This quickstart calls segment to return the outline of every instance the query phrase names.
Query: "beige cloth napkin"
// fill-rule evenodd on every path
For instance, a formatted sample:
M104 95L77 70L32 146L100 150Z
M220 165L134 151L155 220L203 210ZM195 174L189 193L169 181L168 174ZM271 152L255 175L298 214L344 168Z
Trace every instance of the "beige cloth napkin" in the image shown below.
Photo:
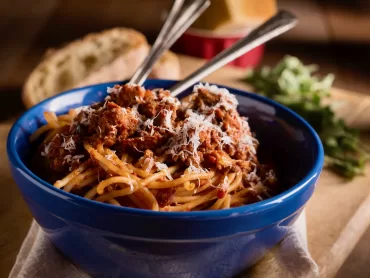
M307 243L305 213L302 213L281 243L266 254L262 260L240 277L247 278L281 278L318 277L318 267L309 254L307 247ZM56 278L91 278L85 273L74 265L57 250L46 237L44 233L37 223L34 220L17 257L16 262L10 274L9 278L47 278L51 277Z

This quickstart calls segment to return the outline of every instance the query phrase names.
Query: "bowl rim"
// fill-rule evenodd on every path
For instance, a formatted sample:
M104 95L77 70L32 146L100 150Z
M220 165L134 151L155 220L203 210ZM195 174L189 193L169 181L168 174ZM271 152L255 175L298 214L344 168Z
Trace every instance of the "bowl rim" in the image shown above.
M240 214L250 214L273 209L278 206L287 199L293 198L310 186L311 182L320 175L324 161L324 152L322 143L318 135L308 122L292 110L266 97L254 93L215 83L208 83L228 90L235 95L245 96L254 100L262 102L285 112L295 119L312 137L316 145L316 159L307 174L297 183L287 190L277 195L262 201L256 203L228 209L204 211L174 212L160 211L156 211L125 207L120 207L109 204L94 201L65 191L54 187L53 185L45 181L33 173L23 162L17 152L15 146L15 138L23 120L29 113L35 113L46 103L67 95L85 91L86 89L95 90L98 88L111 87L116 84L126 84L127 80L123 81L119 81L105 82L68 90L46 99L27 110L20 116L12 126L9 132L7 140L7 147L8 158L12 166L21 172L30 181L35 185L46 191L50 194L50 189L59 198L74 200L80 205L103 210L108 210L119 213L128 213L131 215L153 217L182 218L197 217L201 218L208 217L213 219L239 215ZM176 82L176 80L162 79L147 79L143 86L163 82L164 85Z

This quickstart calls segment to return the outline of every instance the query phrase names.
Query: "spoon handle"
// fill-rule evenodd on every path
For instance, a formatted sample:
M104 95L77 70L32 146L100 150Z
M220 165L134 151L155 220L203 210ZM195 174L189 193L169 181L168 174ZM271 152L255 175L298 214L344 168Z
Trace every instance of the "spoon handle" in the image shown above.
M180 93L196 83L211 73L247 52L281 34L293 28L298 22L297 18L292 14L286 11L279 11L277 14L251 32L245 37L239 40L230 47L224 50L217 55L196 71L177 83L170 89L172 96L176 96Z
M175 1L160 32L147 57L134 73L129 83L142 85L156 62L164 52L168 50L174 43L206 9L210 4L210 0L175 0Z

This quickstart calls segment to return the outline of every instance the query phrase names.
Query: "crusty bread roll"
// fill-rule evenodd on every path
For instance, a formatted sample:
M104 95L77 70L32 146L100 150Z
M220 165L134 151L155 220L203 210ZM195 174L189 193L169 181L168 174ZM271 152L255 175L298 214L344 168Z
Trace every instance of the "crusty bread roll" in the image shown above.
M147 55L150 48L144 35L134 30L125 28L115 28L98 33L90 34L81 39L74 41L59 49L49 51L41 62L31 73L27 79L23 87L22 99L27 108L28 108L49 97L66 90L98 83L127 79L131 77L137 68ZM180 68L179 61L176 55L168 51L162 56L153 69L150 78L180 79Z
M208 9L196 20L192 26L192 28L211 31L215 34L219 34L219 35L238 32L254 27L275 14L277 10L277 0L212 0L212 3Z

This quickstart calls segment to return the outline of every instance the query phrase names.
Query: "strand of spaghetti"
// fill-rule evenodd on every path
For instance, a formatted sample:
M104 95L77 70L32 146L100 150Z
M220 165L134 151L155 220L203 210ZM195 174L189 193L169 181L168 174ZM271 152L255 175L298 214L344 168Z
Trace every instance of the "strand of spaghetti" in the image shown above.
M29 138L29 139L31 143L35 141L43 134L49 130L54 129L50 124L46 124L42 126L35 131Z
M97 190L96 192L97 186L95 186L91 188L84 196L84 198L91 199L93 199L97 194Z
M133 186L133 188L129 187L130 188L126 188L119 190L115 190L111 192L99 196L94 200L103 202L116 197L125 196L133 193L141 188L145 186L145 184L141 183L140 182L137 186Z
M196 200L197 199L202 196L197 195L199 196L174 196L172 199L173 202L176 203L185 203Z
M191 209L191 211L207 210L214 202L213 200L209 200L211 201L207 201L202 204Z
M229 194L225 196L225 200L221 208L223 209L227 209L230 208L231 202L231 197Z
M131 164L127 164L127 168L136 173L140 176L145 178L146 177L150 176L152 174L150 173L149 173L141 169L136 167Z
M248 199L247 197L241 198L233 198L233 196L231 196L230 206L231 205L236 206L234 205L238 206L242 205L246 203Z
M210 207L209 206L208 210L216 210L220 208L223 204L225 200L227 195L225 197L217 199L215 203Z
M68 192L72 191L72 189L80 189L86 186L88 186L96 183L97 179L97 177L96 175L92 175L88 177L87 177L81 181L79 183L72 186L72 185L70 186L69 184L66 186L64 188L65 191L69 190ZM66 187L72 187L70 189L66 189Z
M227 193L223 198L219 198L210 208L207 209L211 210L215 210L221 208L228 195ZM228 184L224 186L228 186L226 187L229 188L231 183L232 183L236 176L235 172L227 175L228 179Z
M79 189L92 184L93 183L95 183L98 179L97 175L93 175L95 176L92 176L88 178L87 178L79 183L78 186Z
M256 189L257 194L263 193L269 198L273 197L269 194L268 189L268 188L261 183L257 183L254 187L255 191Z
M126 159L126 163L132 163L134 159L132 156L128 155Z
M100 154L104 155L105 153L105 151L102 144L97 144L96 149Z
M257 195L257 192L252 188L246 188L244 189L243 189L240 191L232 195L232 198L241 198L246 197L244 196L250 192L256 192Z
M107 186L115 184L125 184L129 186L130 187L138 186L138 182L127 177L119 176L115 176L117 177L112 177L104 180L100 182L97 186L97 193L100 195L104 194L104 190Z
M193 174L185 175L177 179L172 180L170 181L158 182L154 182L148 185L148 188L153 188L158 189L165 188L169 188L173 187L178 186L185 183L187 181L189 181L199 179L209 179L213 177L214 173L212 170L211 172L198 174Z
M123 189L111 191L111 192L101 195L95 198L96 201L104 202L113 198L115 198L128 195L131 194L141 188L139 187L135 188L134 187L132 191L130 187L128 187Z
M51 125L53 129L54 128L58 128L60 127L58 123L58 119L55 113L54 112L50 112L46 111L44 113L44 117L47 123Z
M71 180L80 174L84 171L86 170L89 165L89 161L86 161L73 171L65 177L62 179L55 182L54 185L57 188L61 188L68 184Z
M188 203L182 205L172 206L167 206L163 208L162 209L162 210L167 211L189 211L193 208L200 205L201 204L206 202L217 198L217 189L216 189L200 197L195 200Z
M165 171L161 171L161 172L156 173L150 176L142 181L141 180L141 185L145 186L150 183L152 183L152 182L161 178L164 178L166 176L166 172Z
M220 178L216 175L213 177L212 177L210 181L206 181L206 183L193 191L189 191L184 188L180 187L177 189L176 194L176 195L181 196L191 196L194 194L198 194L201 192L202 192L211 186L216 187L213 185L218 183L216 181Z
M110 199L112 200L108 200L108 204L109 203L116 206L121 206L119 202L115 199Z
M152 187L148 185L150 184L151 186L157 180L161 178L164 178L167 174L167 170L171 175L178 170L178 166L171 166L170 168L163 170L157 173L153 174L147 178L142 181L141 180L141 185L146 186L147 184L149 189L150 188Z
M234 179L235 177L235 173L233 173L231 174L223 175L219 182L219 185L218 183L217 188L223 189L223 190L227 191L227 190L230 186L230 185Z
M85 149L89 152L91 157L95 159L95 160L105 171L109 173L113 173L120 176L125 176L137 181L140 180L139 178L122 169L115 165L96 150L93 148L87 143L84 144Z
M242 180L242 172L240 172L236 174L236 178L235 179L231 184L227 190L227 193L229 193L235 190L240 184Z
M133 173L133 172L140 176L144 178L148 177L151 174L141 169L136 167L131 164L128 164L119 159L119 158L114 152L109 149L107 149L105 150L108 155L110 155L113 162L117 164L117 166L118 166L131 173Z
M74 119L77 115L78 114L76 110L74 109L70 109L68 113L68 114L72 119L73 121L73 117Z
M107 160L112 160L116 165L120 167L124 170L130 173L132 173L134 172L125 165L119 158L113 151L107 148L104 150L107 155L111 157Z
M182 187L180 187L176 193L179 196L191 196L195 194L201 193L202 192L211 186L216 187L211 182L207 182L207 183L200 187L195 189L196 190L190 191L189 191Z
M186 181L183 186L183 187L186 191L191 192L195 189L195 183L188 181Z
M57 135L58 131L58 129L53 129L49 131L48 131L46 136L42 143L42 145L46 145L47 144Z
M76 186L79 187L81 182L87 179L89 179L93 178L92 181L93 181L96 179L97 169L90 169L74 177L69 183L64 186L64 191L69 192Z
M184 189L188 191L193 191L195 187L195 183L191 183L190 181L186 181L183 186ZM185 168L184 174L189 174L189 168L187 168L186 170Z
M124 162L127 162L128 156L128 155L129 154L125 153L121 156L121 160Z
M144 203L136 196L137 192L134 192L134 193L127 196L133 201L135 205L139 208L147 209L148 208L144 205L146 204Z
M135 193L142 195L144 200L147 200L147 203L149 203L149 206L147 206L153 210L153 211L157 211L159 210L159 206L157 201L155 197L150 190L144 187L142 188L141 188Z
M62 121L71 123L74 117L72 115L68 114L63 114L65 115L61 115L57 117L58 121Z

